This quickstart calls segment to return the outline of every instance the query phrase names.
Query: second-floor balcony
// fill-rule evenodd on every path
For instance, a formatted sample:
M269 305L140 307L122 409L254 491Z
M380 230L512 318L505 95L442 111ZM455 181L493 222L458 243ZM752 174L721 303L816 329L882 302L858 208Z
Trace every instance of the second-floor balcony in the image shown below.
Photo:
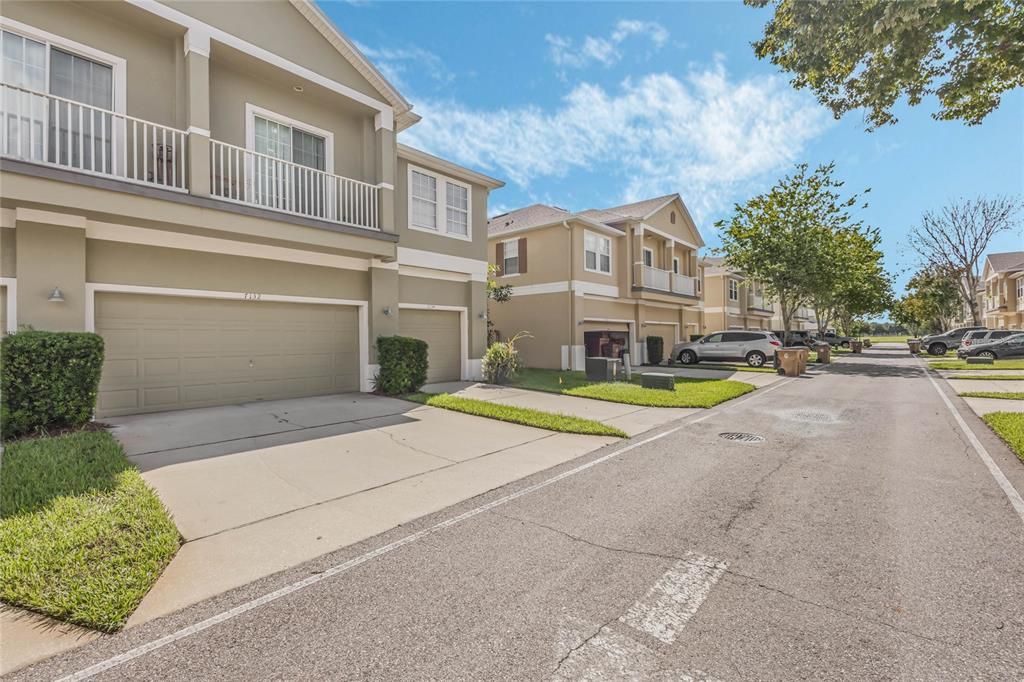
M1007 298L1003 295L993 295L991 296L987 296L985 300L986 304L986 310L993 311L1007 307Z
M3 123L0 133L0 155L6 157L134 183L152 185L180 192L187 192L186 132L62 97L3 84L0 105Z
M759 312L772 313L772 305L763 295L759 294L749 293L747 300L747 306L750 311Z
M696 278L657 268L638 263L634 268L634 280L637 287L697 298L700 294L700 281Z
M809 307L800 306L794 313L794 318L802 320L811 320L813 316L813 312Z
M190 193L194 173L210 173L210 195L221 200L374 231L380 227L379 186L287 161L211 139L209 169L191 167L187 153L189 138L188 132L66 98L0 83L0 153L2 157L183 193Z

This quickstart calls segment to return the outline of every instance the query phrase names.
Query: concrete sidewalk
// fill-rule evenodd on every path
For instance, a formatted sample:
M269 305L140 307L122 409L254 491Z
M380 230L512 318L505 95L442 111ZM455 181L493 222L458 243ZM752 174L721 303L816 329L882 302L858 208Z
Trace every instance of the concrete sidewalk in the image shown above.
M946 382L959 394L971 392L993 392L997 393L1018 392L1024 392L1024 373L1020 381L1012 380L985 380L982 375L975 379L950 380ZM966 397L960 396L977 415L981 416L994 412L1013 412L1024 413L1024 401L1019 400L992 398Z

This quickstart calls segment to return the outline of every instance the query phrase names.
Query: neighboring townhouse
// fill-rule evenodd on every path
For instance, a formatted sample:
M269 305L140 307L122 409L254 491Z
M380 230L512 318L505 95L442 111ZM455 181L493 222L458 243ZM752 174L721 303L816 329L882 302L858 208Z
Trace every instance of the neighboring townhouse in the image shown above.
M406 100L310 0L250 3L154 2L57 3L6 1L0 6L3 64L0 147L3 195L0 216L0 307L3 329L94 330L105 338L106 357L98 400L98 417L371 389L376 370L374 342L379 335L405 334L428 340L431 381L477 377L486 342L487 194L502 182L396 143L396 134L420 120Z
M1024 329L1024 251L989 254L985 261L982 272L982 279L985 288L983 313L985 326L994 329Z
M713 332L734 329L775 331L784 329L780 306L767 295L761 283L749 280L740 272L727 266L723 257L706 257L702 260L704 271L704 321L701 333L705 335ZM800 307L791 319L791 329L795 331L809 329L812 324L813 313L806 307Z
M498 267L497 283L513 285L512 300L491 304L490 315L496 331L505 339L525 330L533 336L518 344L525 366L542 368L583 369L586 356L619 357L627 349L635 362L643 356L647 336L662 336L667 350L675 342L699 333L701 316L701 282L699 276L698 251L704 244L698 229L678 193L626 205L574 213L558 207L536 204L494 217L489 221L490 261Z
M952 324L953 327L966 326L973 326L973 316L969 305L965 302L961 302L960 311L958 315ZM980 314L984 319L985 309L985 300L986 288L985 283L982 279L978 284L975 294L975 303Z

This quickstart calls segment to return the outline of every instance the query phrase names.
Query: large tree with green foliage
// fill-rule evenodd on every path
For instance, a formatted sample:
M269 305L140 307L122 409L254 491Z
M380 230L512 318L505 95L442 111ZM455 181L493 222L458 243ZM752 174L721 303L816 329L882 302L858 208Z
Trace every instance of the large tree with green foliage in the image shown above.
M960 302L957 284L953 277L947 272L935 267L928 267L919 271L909 280L905 296L893 302L890 311L893 319L917 334L923 331L941 331L949 328L960 310Z
M842 182L833 178L834 164L823 165L813 170L803 163L768 191L734 207L734 215L727 221L720 221L715 225L721 230L722 246L717 250L725 256L729 266L744 273L749 280L761 282L769 295L780 304L785 335L789 337L794 311L822 292L832 291L838 280L833 251L835 234L847 230L859 231L859 224L852 221L849 210L860 198L856 195L844 199L840 194Z
M891 110L904 95L912 106L920 103L926 96L935 95L941 107L933 116L941 120L962 120L970 125L978 124L999 105L1002 94L1024 84L1024 3L1018 0L744 0L754 7L774 6L774 16L765 26L763 38L754 43L755 53L792 73L794 87L811 89L822 104L829 107L837 119L851 110L863 109L870 129L897 121Z

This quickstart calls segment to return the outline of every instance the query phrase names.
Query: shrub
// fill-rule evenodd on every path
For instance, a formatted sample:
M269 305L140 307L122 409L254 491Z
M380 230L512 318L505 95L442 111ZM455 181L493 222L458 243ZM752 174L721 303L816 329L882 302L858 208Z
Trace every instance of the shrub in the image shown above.
M660 364L664 358L664 342L662 337L658 336L646 336L646 347L648 364Z
M386 395L396 395L416 392L426 383L428 364L428 344L424 341L410 337L396 336L383 336L377 338L377 351L380 370L375 379L375 389Z
M98 334L75 332L24 331L7 336L0 344L0 433L6 438L83 425L91 419L95 407L102 368L104 350L103 339Z
M520 338L532 338L528 332L520 332L506 342L499 341L490 345L484 355L482 366L483 377L486 382L494 384L502 384L507 383L520 367L520 360L515 344Z

